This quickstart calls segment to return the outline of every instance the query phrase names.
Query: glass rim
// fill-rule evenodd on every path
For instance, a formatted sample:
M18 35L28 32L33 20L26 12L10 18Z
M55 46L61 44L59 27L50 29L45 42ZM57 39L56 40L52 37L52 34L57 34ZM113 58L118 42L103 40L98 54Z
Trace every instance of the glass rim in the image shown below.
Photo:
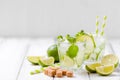
M57 40L57 45L58 43L63 44L72 44L72 43L63 41L64 42L58 41ZM74 43L73 44L84 44L84 42L76 42Z

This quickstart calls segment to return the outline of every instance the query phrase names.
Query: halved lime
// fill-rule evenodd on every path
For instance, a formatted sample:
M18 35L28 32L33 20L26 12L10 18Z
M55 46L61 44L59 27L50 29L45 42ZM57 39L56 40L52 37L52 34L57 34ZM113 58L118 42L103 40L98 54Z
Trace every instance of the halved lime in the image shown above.
M111 74L114 70L114 65L106 65L104 66L96 67L96 71L99 75L106 76Z
M44 57L40 58L39 63L39 65L40 65L44 67L51 65L55 64L54 63L54 58L52 57L47 57L49 58Z
M72 59L68 56L64 55L64 60L63 58L62 65L63 65L67 67L70 67L74 65L74 63L73 59Z
M86 66L86 70L92 73L95 73L96 71L96 67L102 66L101 65L101 63L97 62L96 63L88 64Z
M117 65L118 67L119 61L118 57L114 54L107 54L109 55L104 56L101 61L101 64L104 65L108 65L113 64L116 69Z
M27 58L29 62L30 62L35 65L38 65L39 60L41 56L28 56Z

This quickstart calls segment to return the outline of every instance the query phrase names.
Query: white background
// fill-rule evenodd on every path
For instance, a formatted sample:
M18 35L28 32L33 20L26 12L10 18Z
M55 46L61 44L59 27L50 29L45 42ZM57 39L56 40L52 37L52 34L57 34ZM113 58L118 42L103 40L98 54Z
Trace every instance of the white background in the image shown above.
M9 36L22 37L54 37L61 33L63 34L70 33L72 34L83 29L89 32L91 32L95 31L95 19L97 15L99 15L102 21L102 17L105 15L109 16L108 17L107 24L106 30L105 28L106 34L106 35L110 37L111 38L115 38L120 37L120 7L120 0L0 0L0 37L4 36L11 37Z

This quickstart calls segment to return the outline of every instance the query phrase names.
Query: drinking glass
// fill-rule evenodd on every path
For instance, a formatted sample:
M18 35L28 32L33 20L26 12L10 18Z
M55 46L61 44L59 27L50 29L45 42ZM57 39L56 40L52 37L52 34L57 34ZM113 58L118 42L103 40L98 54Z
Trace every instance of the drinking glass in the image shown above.
M99 35L95 35L93 34L95 45L94 49L90 52L89 53L90 49L88 52L86 48L85 47L85 51L84 55L85 53L85 58L84 63L92 63L98 61L96 62L100 62L100 61L104 54L105 50L106 40L103 36Z
M85 44L83 43L76 43L72 44L68 42L58 42L58 51L60 62L61 67L65 69L74 70L74 71L79 69L80 67L81 69L81 66L84 60L84 49L85 49L83 45ZM70 48L71 47L73 46L77 46L78 50L76 54L68 54L68 51ZM75 51L75 48L70 50L72 51L70 52L73 52Z
M86 64L98 61L100 61L104 53L105 49L105 38L103 36L91 34L93 35L93 39L89 39L85 41L81 42L79 41L74 43L70 43L67 41L58 41L57 45L58 47L58 55L59 53L60 64L62 68L71 70L75 71L81 68L81 67L83 63ZM76 48L77 46L77 50Z

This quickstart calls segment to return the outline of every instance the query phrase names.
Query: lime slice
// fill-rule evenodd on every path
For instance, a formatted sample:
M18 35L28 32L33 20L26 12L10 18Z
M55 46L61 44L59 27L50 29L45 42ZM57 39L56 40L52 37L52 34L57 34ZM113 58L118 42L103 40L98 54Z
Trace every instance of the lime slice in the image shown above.
M104 56L101 61L101 64L104 65L108 65L113 64L115 68L118 66L119 62L119 60L117 56L113 54L109 54L105 56Z
M93 35L89 34L91 35L85 34L83 35L77 36L76 41L78 42L82 42L86 41L88 44L89 42L88 46L96 47L96 46Z
M40 57L39 64L44 67L51 65L55 64L54 63L54 58L52 57L47 57L49 58L43 57L41 59Z
M38 65L39 60L41 56L28 56L27 58L29 62L30 62L35 65Z
M91 35L85 34L83 35L77 36L76 41L79 42L84 42L85 51L83 52L87 53L85 55L85 59L89 59L89 58L91 54L94 50L94 49L96 46L94 39L95 38Z
M102 66L101 65L101 63L97 62L95 63L94 63L86 65L86 70L92 73L95 73L96 71L96 67Z
M73 44L68 48L67 55L71 58L72 58L76 57L79 49L77 45Z
M104 66L96 67L96 72L101 75L104 76L110 75L114 70L114 65L106 65Z
M79 52L75 60L76 60L77 67L81 67L82 64L84 60L84 52L80 51Z
M72 59L68 56L64 55L64 60L63 58L62 65L63 65L67 67L70 67L74 65L74 63L73 59Z

